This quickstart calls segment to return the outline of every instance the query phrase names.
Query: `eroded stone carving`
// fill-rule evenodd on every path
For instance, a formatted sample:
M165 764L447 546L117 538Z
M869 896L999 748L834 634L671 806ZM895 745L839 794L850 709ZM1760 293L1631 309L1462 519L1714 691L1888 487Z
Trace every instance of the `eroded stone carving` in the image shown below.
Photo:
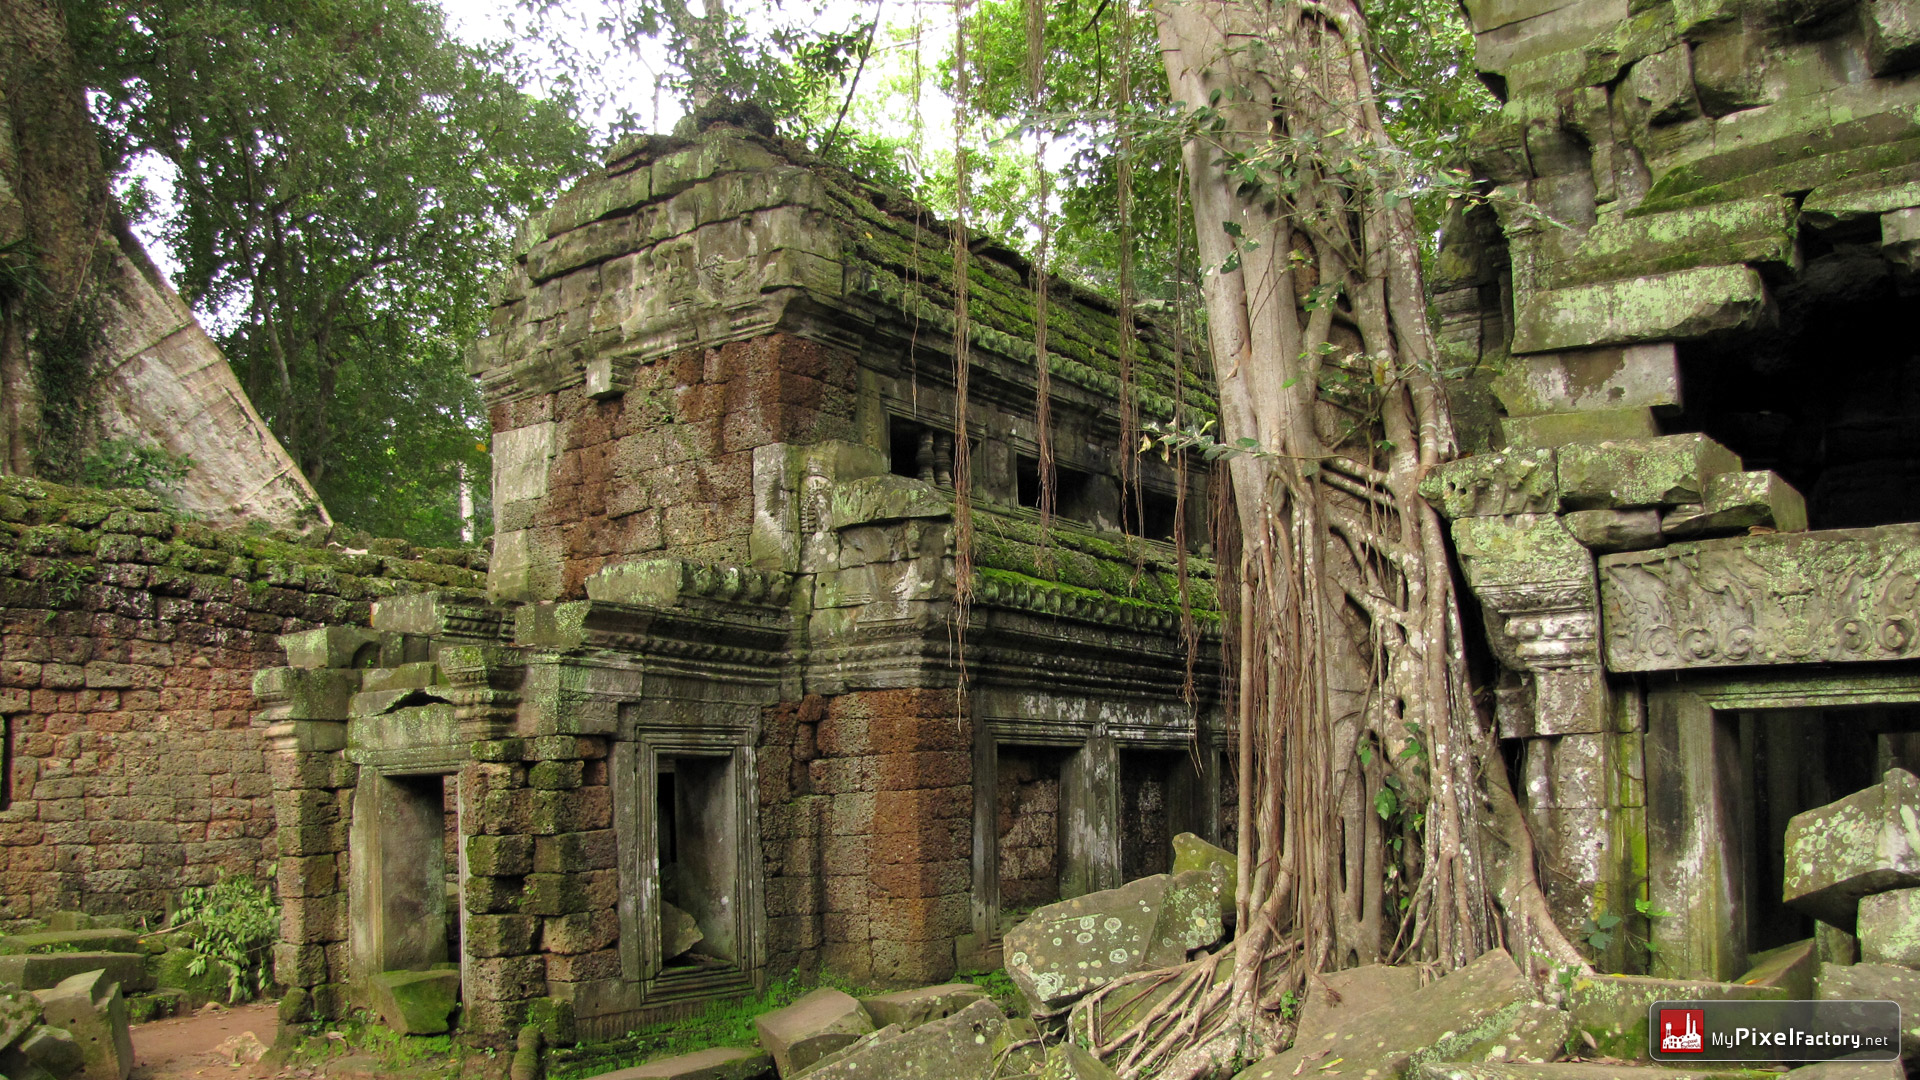
M1656 551L1608 556L1600 561L1608 668L1617 671L1646 671L1704 667L1889 660L1920 656L1920 525L1903 524L1867 529L1748 537L1674 545Z

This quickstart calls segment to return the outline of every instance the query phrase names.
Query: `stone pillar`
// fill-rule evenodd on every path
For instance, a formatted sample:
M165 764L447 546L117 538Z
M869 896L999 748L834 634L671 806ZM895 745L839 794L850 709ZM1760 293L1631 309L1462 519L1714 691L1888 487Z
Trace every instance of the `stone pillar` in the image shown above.
M1058 849L1061 868L1061 896L1065 899L1121 885L1119 801L1120 775L1117 745L1104 731L1097 731L1062 767L1060 786L1060 817L1061 835Z
M267 763L274 789L278 863L277 885L282 911L281 937L274 947L275 977L283 985L308 991L316 1015L337 1018L349 1007L350 968L346 884L350 807L358 772L344 757L349 699L359 688L361 672L350 667L357 649L375 638L370 632L333 627L281 638L293 666L261 670L254 679L254 692L262 706L255 723L264 727Z
M462 886L463 934L462 992L464 1025L471 1029L498 1033L515 1031L527 1018L530 1000L547 994L546 958L538 954L542 925L537 900L529 904L535 841L530 833L533 793L528 781L525 739L507 738L474 743L472 756L459 773L461 845L465 870Z
M619 941L617 854L607 762L608 744L604 737L555 735L525 739L532 860L520 912L539 921L539 942L545 954L546 993L563 1006L572 1005L575 1015L593 1015L624 992ZM549 1037L567 1038L567 1031L556 1029Z

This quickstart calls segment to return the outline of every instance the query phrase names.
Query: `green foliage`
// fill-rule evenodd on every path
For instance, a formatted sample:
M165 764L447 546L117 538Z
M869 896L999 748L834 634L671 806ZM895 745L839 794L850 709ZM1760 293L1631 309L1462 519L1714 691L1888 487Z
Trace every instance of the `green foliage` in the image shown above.
M95 578L97 572L94 566L60 560L49 560L42 563L36 579L47 587L50 608L57 609L71 606L84 592L86 585ZM50 610L48 617L53 617Z
M107 488L135 488L161 492L184 479L195 463L190 456L173 453L135 438L118 438L102 441L82 462L82 478L88 486Z
M819 985L837 985L832 979L810 985L793 976L770 983L765 991L741 999L716 1001L689 1018L646 1026L618 1039L550 1052L548 1075L553 1080L571 1080L633 1065L658 1058L690 1053L713 1047L758 1045L754 1017L785 1007Z
M169 925L191 928L190 950L196 954L188 969L195 976L204 975L214 960L229 965L229 1002L241 1002L264 992L270 981L271 948L278 935L280 922L279 907L265 888L256 884L249 875L226 876L211 887L191 887L185 890Z
M484 506L489 475L486 420L462 359L485 318L487 275L502 264L512 225L586 163L586 136L570 116L568 99L534 100L516 89L502 58L450 40L439 9L416 0L68 0L69 29L115 166L164 162L174 173L178 200L166 242L181 268L176 285L208 320L254 403L341 522L378 534L443 545L460 537L459 489L464 480ZM136 213L152 196L136 185L128 202Z

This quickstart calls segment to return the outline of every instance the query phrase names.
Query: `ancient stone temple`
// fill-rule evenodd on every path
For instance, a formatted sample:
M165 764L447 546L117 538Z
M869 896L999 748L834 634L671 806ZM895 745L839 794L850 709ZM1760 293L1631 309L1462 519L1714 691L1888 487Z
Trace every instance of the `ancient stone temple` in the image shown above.
M1424 491L1444 512L1501 672L1497 724L1517 758L1552 900L1569 931L1609 912L1658 945L1656 973L1729 980L1752 953L1811 935L1810 920L1782 904L1782 840L1789 816L1869 786L1920 748L1920 440L1920 363L1913 334L1915 248L1920 232L1920 11L1911 1L1469 0L1481 69L1505 107L1473 151L1492 201L1451 224L1434 286L1451 360L1479 372L1458 388L1481 452L1431 475ZM1617 966L1642 963L1618 934L1608 959Z
M599 1036L786 973L824 969L872 982L932 981L994 957L1006 913L1166 869L1173 833L1220 836L1222 796L1212 566L1170 545L1183 514L1204 537L1205 485L1151 459L1128 491L1120 486L1119 322L1104 301L1056 281L1049 287L1058 519L1041 529L1031 266L1005 249L976 243L969 271L973 342L964 447L956 447L952 247L946 228L913 205L734 127L716 127L697 139L630 142L532 224L472 365L493 410L497 532L486 601L431 594L377 603L366 626L334 626L285 638L289 664L258 679L277 799L285 928L276 972L328 1013L365 1001L376 974L457 963L467 1029L499 1033L536 1021L569 1038ZM1146 418L1214 409L1200 367L1149 326L1135 345L1133 391ZM971 531L957 528L953 473L960 448L972 461ZM971 567L971 603L956 604L957 576Z

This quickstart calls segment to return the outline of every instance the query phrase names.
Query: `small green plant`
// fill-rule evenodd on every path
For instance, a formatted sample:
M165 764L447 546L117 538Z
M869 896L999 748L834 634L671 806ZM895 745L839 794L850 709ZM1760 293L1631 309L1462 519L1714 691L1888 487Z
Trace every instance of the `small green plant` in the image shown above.
M267 890L245 874L223 878L212 887L191 887L186 889L169 925L192 928L190 950L196 954L189 964L189 972L196 976L204 975L215 960L228 966L229 1003L237 1003L263 993L270 980L271 947L279 931L279 907Z
M1585 920L1580 932L1587 944L1597 952L1605 951L1613 944L1616 934L1625 933L1629 946L1645 949L1652 961L1660 958L1660 944L1650 936L1642 937L1626 928L1622 917L1611 912L1605 912ZM1672 917L1673 913L1655 909L1649 900L1640 897L1634 901L1635 911L1651 924L1655 920Z
M161 493L183 481L195 464L190 456L173 453L135 438L117 438L103 441L82 461L82 478L87 485L104 488L135 488Z
M37 578L48 590L49 607L55 609L68 607L80 598L86 586L97 574L94 566L62 561L50 561L42 564ZM48 619L52 619L52 611L48 612Z

